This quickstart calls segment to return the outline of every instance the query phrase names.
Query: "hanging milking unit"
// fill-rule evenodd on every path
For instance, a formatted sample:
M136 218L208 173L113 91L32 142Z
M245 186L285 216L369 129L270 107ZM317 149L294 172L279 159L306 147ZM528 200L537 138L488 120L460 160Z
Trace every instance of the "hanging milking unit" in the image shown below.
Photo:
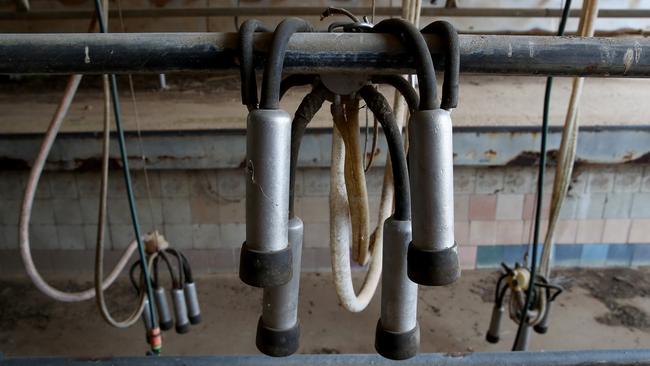
M165 248L156 252L152 258L152 283L154 288L155 316L161 331L167 331L175 327L176 334L184 334L190 332L190 326L199 324L202 320L196 285L194 281L190 264L183 253L173 248ZM136 277L135 272L139 267L139 262L135 262L132 266L130 272L131 283L139 294L142 290L141 285L144 281L142 274ZM172 301L171 307L168 300L168 292L163 285L160 273L160 264L161 260L166 268L171 282L171 287L169 291ZM142 312L142 318L146 329L151 330L151 323L152 315L147 305Z
M301 140L307 125L326 100L331 101L334 129L345 137L346 131L358 129L358 100L363 100L382 126L388 145L396 194L394 214L384 222L383 271L390 274L382 277L381 316L376 326L375 349L385 357L398 360L414 357L419 350L420 335L417 320L417 283L428 285L445 285L454 282L460 275L456 245L453 236L453 167L449 110L456 106L458 85L458 46L455 30L448 23L436 22L422 31L440 34L449 46L443 96L443 109L437 108L435 75L432 60L422 34L410 23L400 20L386 20L374 26L342 11L353 19L352 23L337 22L328 27L331 31L392 33L414 48L422 100L405 79L397 75L291 75L280 82L285 48L291 35L298 31L311 32L309 24L295 17L280 23L273 34L272 46L264 71L261 102L258 110L253 55L253 32L267 30L258 20L248 20L240 27L240 69L242 80L242 103L248 107L246 175L246 240L241 251L240 278L247 284L263 288L263 310L257 328L256 345L261 352L273 356L288 356L298 350L300 329L297 315L303 223L294 213L295 177ZM389 104L370 83L391 84L404 96L411 112L411 164L421 171L409 174L401 132ZM287 113L279 109L279 100L290 87L312 84L312 90L303 98L292 121ZM354 141L347 137L337 142L345 153L345 169L351 169L350 143ZM415 207L413 228L419 231L412 237L411 206ZM345 210L353 213L352 204L344 197ZM343 235L352 235L360 222L352 222L352 230ZM351 178L346 174L344 188Z
M530 285L531 278L529 269L516 263L513 269L502 263L503 272L497 282L495 290L495 300L488 331L486 335L486 340L491 343L498 343L500 339L501 322L507 306L509 317L517 324L524 321L521 335L516 338L513 350L518 351L523 351L527 350L531 332L531 327L537 334L545 334L548 329L548 323L552 303L563 290L560 286L552 284L542 275L536 275L536 281L529 309L524 312L526 301L526 291ZM507 298L507 304L504 304Z

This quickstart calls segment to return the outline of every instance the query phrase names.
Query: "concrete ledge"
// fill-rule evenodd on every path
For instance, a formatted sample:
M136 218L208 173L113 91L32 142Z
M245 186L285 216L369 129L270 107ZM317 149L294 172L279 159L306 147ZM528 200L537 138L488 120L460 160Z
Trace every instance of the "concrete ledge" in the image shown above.
M245 130L196 130L172 132L147 132L143 134L143 143L149 169L218 169L243 167L245 156ZM460 127L454 129L454 144L455 164L461 166L477 166L534 165L538 159L540 134L538 129L527 127ZM587 126L580 130L576 159L578 163L607 164L646 162L650 161L650 126ZM94 133L67 133L59 136L53 147L48 164L48 170L98 170L100 163L101 135ZM0 135L0 162L4 169L28 169L43 138L40 134ZM299 163L301 167L330 167L331 129L310 129L305 136L302 145ZM132 168L138 168L141 164L138 141L132 133L127 140L127 148L131 153ZM561 140L561 129L552 128L548 142L548 154L552 161ZM387 150L384 138L380 136L375 166L385 163ZM119 164L117 143L114 138L111 156L115 165Z

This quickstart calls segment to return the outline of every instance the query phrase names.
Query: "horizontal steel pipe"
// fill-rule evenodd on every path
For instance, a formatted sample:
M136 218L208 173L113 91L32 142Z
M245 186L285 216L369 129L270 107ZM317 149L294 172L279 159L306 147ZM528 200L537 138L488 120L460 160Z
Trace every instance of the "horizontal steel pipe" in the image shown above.
M232 33L126 33L122 34L3 34L0 38L0 74L48 74L161 73L184 71L237 74L237 35ZM460 35L461 72L517 75L556 76L644 77L650 77L650 38L590 38L568 37ZM287 73L343 73L360 72L405 74L412 72L412 60L397 38L379 34L303 33L294 35L289 43L284 65ZM270 41L270 34L255 35L256 62L261 66ZM428 44L439 68L443 58L435 56L441 51L435 36L426 36Z
M291 7L245 7L211 7L165 8L137 8L123 9L120 14L117 9L110 11L110 17L116 17L120 16L127 18L192 17L225 16L318 16L326 8L305 6ZM421 12L421 16L450 17L494 17L517 18L542 18L551 17L556 18L561 15L561 9L539 8L452 8L424 7ZM88 19L94 11L90 9L76 9L74 10L33 10L29 12L18 12L6 11L0 12L0 20L50 20L73 19ZM598 14L599 18L650 18L650 9L601 9ZM379 16L396 16L401 14L401 9L397 7L376 7L375 14ZM373 9L369 7L347 7L353 14L371 14ZM569 17L578 17L581 9L574 9L570 12Z
M271 358L263 356L214 356L192 357L188 356L178 357L169 356L163 357L155 357L77 358L14 358L0 359L0 366L182 366L223 366L227 365L246 366L365 366L388 366L395 365L394 361L385 359L378 355L333 355L295 355L289 358ZM399 365L406 366L577 366L650 366L650 349L630 349L628 350L590 350L568 351L530 352L471 353L433 354L422 354L407 360L400 361Z

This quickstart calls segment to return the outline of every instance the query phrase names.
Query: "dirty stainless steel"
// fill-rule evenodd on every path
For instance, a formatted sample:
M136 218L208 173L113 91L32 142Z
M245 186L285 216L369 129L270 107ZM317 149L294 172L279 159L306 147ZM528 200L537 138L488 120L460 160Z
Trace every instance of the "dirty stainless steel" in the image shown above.
M193 319L200 319L201 312L198 297L196 286L195 282L190 282L184 284L184 291L187 309L188 316L191 323L196 323L196 320L193 321Z
M170 307L167 300L166 291L163 287L159 286L154 289L154 297L156 305L156 309L158 314L158 319L160 326L162 330L166 330L170 329L173 325L173 320L171 312Z
M417 249L432 251L440 251L454 246L454 207L452 127L450 115L448 111L441 109L414 112L409 123L409 157L413 237L413 244Z
M355 93L365 85L368 83L368 75L361 73L348 73L344 74L324 74L320 76L320 80L325 87L330 91L335 94L343 96L349 95Z
M147 8L132 8L122 9L121 13L116 9L110 11L110 17L139 18L190 17L231 16L316 16L322 13L324 7L297 6L292 7L241 6L235 7ZM421 16L450 17L499 17L518 18L527 17L544 18L549 17L556 18L561 15L561 9L549 8L483 8L471 7L449 8L424 6L421 11ZM19 13L7 11L0 12L0 20L51 20L74 19L88 19L93 15L93 11L89 9L69 10L41 10L35 9L27 13ZM650 18L650 9L599 9L598 18ZM380 6L374 9L375 15L380 16L401 16L401 8ZM369 7L345 7L354 14L371 14L374 10ZM569 13L569 17L579 17L580 9L574 9Z
M523 327L522 332L518 338L516 343L513 348L514 351L524 351L528 350L530 338L532 330L532 326L525 324Z
M246 245L253 250L264 252L273 252L285 249L288 244L288 217L289 183L291 116L283 110L255 110L250 112L247 120L246 192Z
M500 337L501 322L503 318L505 311L505 306L496 304L494 305L492 313L488 331L486 337L488 341L492 343L496 343L499 341Z
M299 318L297 314L298 308L299 289L300 281L301 258L303 239L303 223L301 219L295 217L289 220L288 231L289 244L292 251L292 259L293 275L291 280L284 285L264 289L263 298L263 304L262 321L266 327L281 330L288 329L294 327Z
M401 333L413 330L417 324L418 285L412 282L407 276L407 251L411 238L411 221L396 221L391 217L384 222L383 251L382 265L383 269L381 292L381 324L385 330L397 333Z
M0 357L0 366L166 366L323 366L396 366L395 361L385 359L378 355L361 354L353 355L339 355L335 354L321 355L295 355L289 358L274 358L258 355L244 356L240 355L226 356L190 356L132 357L74 358L4 358ZM586 350L527 352L489 352L437 354L422 354L407 360L400 361L399 365L410 366L577 366L650 366L650 349L618 349L616 350Z
M176 328L177 332L182 333L187 331L190 323L189 322L185 298L183 290L175 288L171 292L175 318Z
M79 74L163 73L185 71L235 74L239 72L237 60L237 33L147 33L77 34L69 33L63 37L59 34L4 34L0 39L0 74ZM460 71L464 73L488 73L516 75L556 76L650 77L650 39L635 37L608 38L592 37L508 36L460 35L459 39L461 64ZM413 61L403 44L393 37L385 34L355 33L302 33L291 36L284 63L284 71L288 73L342 73L405 74L413 72ZM438 68L443 61L438 37L425 36ZM262 55L268 50L271 34L255 34L255 51ZM257 67L261 68L264 58L259 57Z

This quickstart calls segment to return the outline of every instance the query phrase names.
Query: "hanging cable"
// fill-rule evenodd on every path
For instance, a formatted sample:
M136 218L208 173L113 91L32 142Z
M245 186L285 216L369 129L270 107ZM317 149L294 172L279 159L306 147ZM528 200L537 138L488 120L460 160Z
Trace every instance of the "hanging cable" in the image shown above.
M540 157L539 170L537 184L537 193L535 215L535 222L530 263L530 278L528 287L526 291L526 298L519 317L519 323L515 340L513 347L513 352L518 345L521 337L523 338L524 328L528 326L528 311L531 305L535 285L537 264L537 258L539 238L539 233L541 222L543 191L543 185L545 172L548 128L548 114L552 84L552 78L548 77L546 85L543 116L542 132L540 146ZM561 36L564 32L569 11L571 4L571 0L567 0L564 7L558 33Z
M145 280L146 295L149 302L149 310L151 314L151 324L155 334L159 334L159 330L155 316L155 308L153 294L153 290L144 247L142 240L133 190L130 174L124 134L121 123L121 112L117 84L117 80L114 74L110 74L111 88L111 94L113 102L113 108L115 116L115 122L118 135L118 140L127 195L132 223L134 230L143 273ZM100 0L95 0L95 8L98 18L101 33L107 33L103 18ZM151 344L151 351L158 354L161 346L159 337L152 337Z
M29 227L36 190L46 162L54 142L78 88L83 75L71 75L61 100L51 121L29 175L26 186L20 213L19 232L19 239L21 256L26 272L36 287L47 296L59 301L68 302L84 301L92 298L97 294L94 288L76 292L67 292L61 291L51 286L42 278L33 261L31 253L29 234ZM137 248L135 239L127 247L113 269L103 282L102 286L104 290L111 286L128 263L130 258ZM96 27L96 14L91 21L89 31Z
M577 142L579 123L579 101L581 97L584 82L584 78L578 77L573 79L572 90L561 139L551 202L551 210L548 229L545 238L540 266L540 270L546 277L550 279L551 263L551 250L554 244L554 232L559 218L562 205L570 187L577 146ZM583 5L578 32L583 37L593 37L598 11L598 1L594 0Z

